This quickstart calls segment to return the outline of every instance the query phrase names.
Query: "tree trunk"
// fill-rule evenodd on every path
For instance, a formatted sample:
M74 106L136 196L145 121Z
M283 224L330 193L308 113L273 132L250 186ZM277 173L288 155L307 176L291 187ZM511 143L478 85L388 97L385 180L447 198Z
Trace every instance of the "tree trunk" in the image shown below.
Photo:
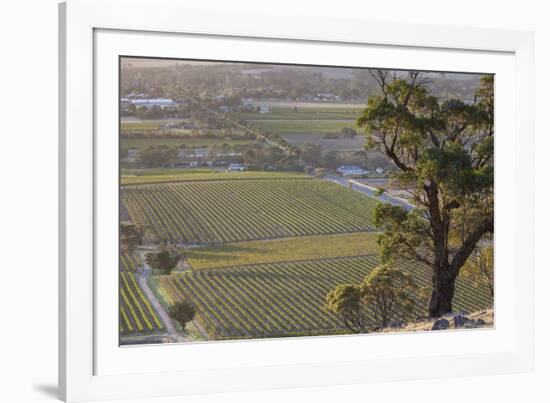
M448 271L440 268L433 268L438 272L434 273L433 286L434 286L428 308L430 317L440 317L451 312L452 312L452 302L454 294L456 277L449 274Z
M487 232L493 233L493 216L487 218L468 236L452 259L450 263L448 261L448 252L444 238L440 235L439 228L436 224L432 222L432 228L434 228L435 260L433 270L433 289L428 309L431 317L439 317L452 312L452 301L455 289L455 282L460 270L471 254L480 238ZM444 230L448 233L448 227Z

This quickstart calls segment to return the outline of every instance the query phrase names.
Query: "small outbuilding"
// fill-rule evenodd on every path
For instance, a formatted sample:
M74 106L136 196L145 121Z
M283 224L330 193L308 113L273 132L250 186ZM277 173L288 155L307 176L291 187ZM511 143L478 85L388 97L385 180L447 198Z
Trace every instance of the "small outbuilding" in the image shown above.
M368 171L364 170L361 168L357 166L353 165L343 165L338 168L335 170L339 173L344 176L348 176L363 175L368 173Z
M241 164L233 163L229 165L227 169L228 172L235 172L246 171L246 166L243 164Z

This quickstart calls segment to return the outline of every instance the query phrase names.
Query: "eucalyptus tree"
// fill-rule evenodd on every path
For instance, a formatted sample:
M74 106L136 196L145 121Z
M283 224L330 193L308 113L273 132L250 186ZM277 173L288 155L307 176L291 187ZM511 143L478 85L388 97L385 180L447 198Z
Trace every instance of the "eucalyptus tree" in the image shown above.
M439 99L431 94L428 77L419 72L398 73L385 70L370 70L380 92L370 98L357 124L366 130L366 148L384 153L398 169L393 175L395 180L412 195L417 208L409 212L399 207L383 204L376 208L375 222L384 231L379 240L382 262L398 258L412 259L430 265L433 269L433 287L428 308L430 316L435 317L451 312L456 278L481 239L494 232L493 199L493 157L494 113L493 76L482 76L473 104L459 99Z

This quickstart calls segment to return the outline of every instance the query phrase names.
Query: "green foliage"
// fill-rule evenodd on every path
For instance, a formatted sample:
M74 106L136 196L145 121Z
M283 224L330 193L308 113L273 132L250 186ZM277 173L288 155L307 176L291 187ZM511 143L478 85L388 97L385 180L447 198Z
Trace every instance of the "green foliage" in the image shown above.
M147 264L151 266L153 270L155 270L164 274L170 274L177 265L179 261L182 257L182 253L174 248L169 248L165 246L158 252L151 252L146 254L146 260Z
M177 160L178 153L178 149L174 147L170 147L165 145L157 145L155 146L151 145L139 150L136 157L136 161L138 165L143 167L150 168L157 167L172 166Z
M485 287L493 297L494 293L494 248L491 244L490 246L480 247L476 248L469 261L465 265L461 273L462 276L470 281L477 287Z
M411 275L398 269L386 265L382 265L373 270L366 278L360 288L361 295L364 305L372 310L376 325L384 328L388 326L391 321L398 320L405 321L409 320L415 308L415 293L417 289Z
M341 129L340 134L341 134L343 138L353 138L357 135L357 131L353 128L349 127L345 127Z
M137 246L141 244L145 233L144 229L134 224L121 222L120 227L120 242L121 248L123 252L132 252L135 248Z
M426 257L433 248L429 223L422 215L421 211L417 209L407 212L403 207L387 204L380 204L375 208L374 217L374 224L384 231L379 237L378 242L380 249L381 262L386 263L391 261L397 256L430 264Z
M188 322L192 321L194 318L196 313L195 306L189 302L185 300L180 300L182 301L178 301L169 307L169 314L171 318L177 321L184 330Z
M434 268L434 291L429 310L431 315L438 316L451 310L455 279L482 236L493 232L493 113L493 76L482 77L474 104L468 104L458 99L440 100L430 94L429 81L419 72L411 71L404 78L383 70L370 70L371 75L379 85L381 94L370 97L357 125L366 129L366 148L384 153L400 170L392 175L400 187L409 190L417 208L408 214L395 208L381 206L377 209L375 222L385 231L380 240L382 261L405 257L429 264Z
M363 333L368 331L369 325L368 315L363 301L361 288L357 286L346 284L341 284L327 294L325 305L325 309L340 316L344 323L347 329L355 333Z
M410 275L396 268L392 268L387 265L383 265L376 268L367 276L361 284L355 285L344 284L338 286L327 295L325 303L325 309L340 316L349 330L355 333L362 333L374 328L385 328L394 320L407 321L415 310L416 286Z
M321 156L322 149L320 145L311 143L305 143L300 146L301 158L308 163L317 164Z

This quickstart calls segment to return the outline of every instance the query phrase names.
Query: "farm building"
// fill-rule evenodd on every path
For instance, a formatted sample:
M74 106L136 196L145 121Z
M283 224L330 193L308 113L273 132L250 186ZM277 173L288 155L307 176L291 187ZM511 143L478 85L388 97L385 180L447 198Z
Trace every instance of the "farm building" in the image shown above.
M239 164L233 163L228 166L227 171L244 171L246 170L246 166L243 164Z
M368 171L364 170L361 168L357 166L353 165L343 165L338 168L337 169L336 171L342 175L346 176L357 175L363 175L368 173Z
M158 107L163 108L176 106L176 103L172 99L164 98L154 98L150 99L131 99L131 103L137 107L144 107L148 108Z
M271 113L271 109L267 106L261 106L259 112L260 113L262 114Z

